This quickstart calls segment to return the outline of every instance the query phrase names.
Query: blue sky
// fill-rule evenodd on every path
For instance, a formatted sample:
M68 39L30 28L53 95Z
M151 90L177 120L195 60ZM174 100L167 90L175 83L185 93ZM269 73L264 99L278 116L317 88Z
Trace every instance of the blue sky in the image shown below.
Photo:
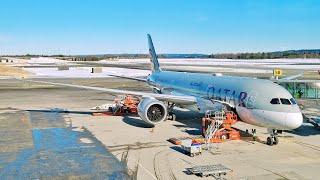
M295 49L320 48L320 0L160 0L156 1L145 0L25 0L1 0L0 13L0 54L24 54L28 53L39 54L92 54L115 53L147 53L147 45L146 34L151 33L158 53L210 53L233 52L253 52Z

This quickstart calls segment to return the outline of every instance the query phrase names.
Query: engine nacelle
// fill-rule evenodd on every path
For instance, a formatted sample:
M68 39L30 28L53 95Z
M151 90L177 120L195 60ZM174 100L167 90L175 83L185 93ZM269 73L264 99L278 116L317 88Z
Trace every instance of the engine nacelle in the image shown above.
M153 98L148 98L150 97L146 98L143 98L139 104L138 107L138 113L142 120L149 124L154 125L158 124L165 120L167 117L167 106L162 102Z

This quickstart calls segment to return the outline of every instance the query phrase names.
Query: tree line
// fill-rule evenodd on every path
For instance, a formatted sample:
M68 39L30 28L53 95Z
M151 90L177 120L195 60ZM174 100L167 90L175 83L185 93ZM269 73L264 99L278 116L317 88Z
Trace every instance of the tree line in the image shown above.
M313 50L292 50L286 51L268 52L248 53L229 53L213 54L209 55L209 58L222 59L268 59L287 58L320 58L320 49L317 49Z
M289 58L320 58L320 49L310 49L308 50L294 50L284 51L268 52L246 53L231 53L209 54L211 55L205 54L158 54L158 58L204 58L227 59L266 59ZM130 59L145 58L149 58L149 54L112 54L90 55L59 55L61 54L55 55L43 55L25 54L27 55L13 56L12 57L28 58L37 57L55 57L61 59L77 61L96 61L104 59L117 59L126 58Z

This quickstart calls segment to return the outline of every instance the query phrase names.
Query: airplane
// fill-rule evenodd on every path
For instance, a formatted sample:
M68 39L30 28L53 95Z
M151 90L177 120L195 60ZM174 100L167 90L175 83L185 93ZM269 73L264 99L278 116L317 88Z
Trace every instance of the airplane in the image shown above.
M175 118L173 111L174 106L197 111L203 113L209 110L215 109L217 105L221 105L235 112L243 122L253 125L267 128L270 135L267 139L267 145L278 145L278 134L285 130L290 130L295 129L301 126L303 122L303 117L299 107L290 93L283 87L269 80L244 77L217 75L198 73L194 73L167 71L163 71L160 66L156 52L150 34L147 35L152 73L146 79L121 76L120 77L147 82L153 89L152 93L95 87L50 82L44 81L29 80L27 81L63 86L94 90L116 95L133 95L141 98L138 108L138 114L143 121L150 125L154 126L166 120Z

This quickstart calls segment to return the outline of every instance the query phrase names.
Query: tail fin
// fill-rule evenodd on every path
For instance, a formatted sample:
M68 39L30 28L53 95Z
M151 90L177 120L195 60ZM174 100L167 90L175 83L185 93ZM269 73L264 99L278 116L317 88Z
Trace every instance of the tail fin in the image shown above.
M148 36L149 51L151 64L151 68L152 72L156 72L161 71L161 68L160 68L156 52L154 48L152 40L150 35L148 33L147 38Z

